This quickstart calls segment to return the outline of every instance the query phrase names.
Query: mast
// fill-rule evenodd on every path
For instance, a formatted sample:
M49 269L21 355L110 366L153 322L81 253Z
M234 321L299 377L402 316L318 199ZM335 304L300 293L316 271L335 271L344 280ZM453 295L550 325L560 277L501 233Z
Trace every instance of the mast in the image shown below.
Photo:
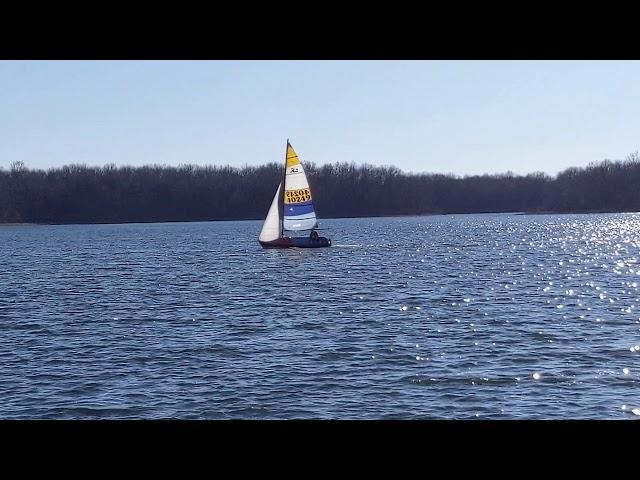
M281 201L280 206L281 204L281 210L282 214L280 224L280 238L284 237L284 203L286 183L287 156L288 152L289 143L289 139L287 137L287 143L285 149L285 166L282 184L282 194Z

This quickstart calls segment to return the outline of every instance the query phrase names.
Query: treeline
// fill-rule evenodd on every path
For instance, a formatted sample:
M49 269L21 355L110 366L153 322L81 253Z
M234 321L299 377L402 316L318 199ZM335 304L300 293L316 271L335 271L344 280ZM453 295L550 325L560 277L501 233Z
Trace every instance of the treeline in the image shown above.
M67 223L184 221L227 219L260 219L265 217L276 188L283 175L283 165L272 163L263 166L242 168L186 165L177 167L157 166L131 167L70 165L45 171L28 169L20 162L14 162L9 170L0 169L0 222ZM526 175L502 174L458 177L453 175L404 173L397 168L339 163L320 166L305 163L318 215L324 218L339 217L464 213L517 212L601 212L640 211L640 158L635 152L623 161L602 161L583 168L570 168L553 177L539 172Z

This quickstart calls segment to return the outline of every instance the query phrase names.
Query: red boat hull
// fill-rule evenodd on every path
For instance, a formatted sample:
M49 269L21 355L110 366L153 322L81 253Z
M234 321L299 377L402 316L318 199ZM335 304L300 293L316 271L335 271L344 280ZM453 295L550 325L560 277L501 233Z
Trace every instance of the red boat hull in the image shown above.
M286 248L294 246L291 238L287 237L283 237L272 241L262 242L264 241L259 241L260 245L264 248Z

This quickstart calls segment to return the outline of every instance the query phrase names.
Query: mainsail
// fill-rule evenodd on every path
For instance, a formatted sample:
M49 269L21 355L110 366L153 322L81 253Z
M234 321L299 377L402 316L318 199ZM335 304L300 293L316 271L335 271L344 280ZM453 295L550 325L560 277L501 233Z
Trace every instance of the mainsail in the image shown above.
M281 182L278 187L269 210L261 231L259 238L260 241L267 242L280 238L281 234L281 225L282 219L281 210L282 182Z
M286 166L284 185L283 226L285 230L296 231L314 229L317 225L317 220L313 205L311 191L302 165L296 153L291 145L287 141Z

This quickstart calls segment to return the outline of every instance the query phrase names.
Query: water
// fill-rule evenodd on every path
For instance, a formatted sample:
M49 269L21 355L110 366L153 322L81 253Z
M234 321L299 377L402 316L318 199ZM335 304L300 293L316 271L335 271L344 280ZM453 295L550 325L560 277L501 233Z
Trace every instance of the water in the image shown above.
M457 418L462 419L640 418L640 214L600 215L468 215L401 218L324 220L334 247L320 250L262 250L256 241L262 222L234 222L61 226L1 226L0 235L0 418L129 418L286 419L290 418L393 419Z

